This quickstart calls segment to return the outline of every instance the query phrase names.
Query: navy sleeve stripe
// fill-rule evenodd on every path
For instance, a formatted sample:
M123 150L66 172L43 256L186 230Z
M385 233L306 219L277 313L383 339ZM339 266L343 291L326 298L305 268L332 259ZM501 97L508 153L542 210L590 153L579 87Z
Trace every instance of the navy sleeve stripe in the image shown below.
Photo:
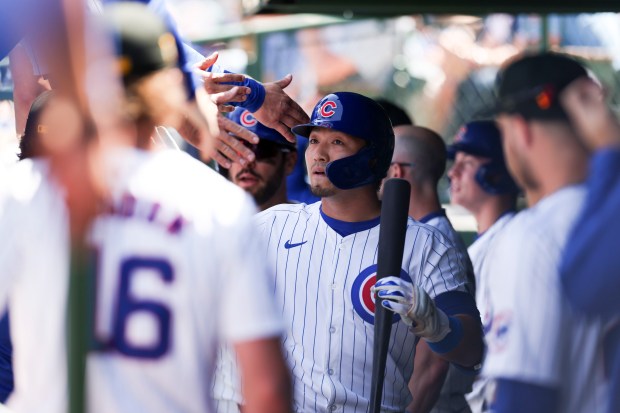
M472 316L479 320L480 320L480 315L476 305L474 297L470 293L459 291L450 291L441 294L434 298L436 306L446 313L449 316L459 314L467 314Z

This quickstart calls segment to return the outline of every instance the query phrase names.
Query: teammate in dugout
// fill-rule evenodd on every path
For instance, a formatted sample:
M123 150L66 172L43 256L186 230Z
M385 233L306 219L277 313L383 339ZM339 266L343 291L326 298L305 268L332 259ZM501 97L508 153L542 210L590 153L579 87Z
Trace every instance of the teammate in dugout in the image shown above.
M470 122L463 126L448 149L448 156L455 161L448 172L450 180L451 202L464 207L474 215L477 223L478 236L468 250L473 265L476 278L476 302L481 315L483 324L488 322L489 312L486 305L488 293L487 280L481 278L487 255L497 236L516 213L516 200L519 190L507 169L503 152L500 131L494 121L484 120ZM473 413L487 412L489 408L485 399L487 381L480 377L474 384L472 392L467 395L467 400Z
M411 186L408 214L415 220L437 228L455 244L457 252L468 269L470 281L469 291L474 292L474 277L473 270L465 245L447 217L439 201L438 184L446 169L446 146L442 138L435 132L427 128L409 125L394 126L395 140L395 147L387 178L399 178L407 180ZM471 391L474 375L463 372L440 357L431 350L425 340L421 340L416 347L416 356L414 362L414 371L410 383L413 394L420 393L415 389L425 382L436 383L434 393L431 387L427 387L425 392L419 395L408 408L408 412L430 411L430 413L464 413L468 412L465 394Z
M620 256L617 252L617 237L620 232L620 222L617 217L620 206L620 124L616 115L606 103L604 90L590 78L580 78L567 87L561 95L561 101L580 137L588 148L594 152L587 181L588 193L586 202L564 252L561 269L563 286L569 301L575 309L588 315L616 321L613 328L608 329L605 336L605 367L610 380L610 389L620 389L620 304L617 294L620 289ZM612 391L607 413L620 412L620 392Z
M314 108L310 123L293 127L295 133L310 140L305 154L312 190L322 201L313 204L278 205L257 215L257 221L264 238L264 253L273 271L273 287L287 323L288 330L283 343L294 379L294 409L299 412L367 412L370 395L374 309L373 286L376 274L380 208L377 189L390 164L394 145L392 126L383 109L371 99L355 93L340 92L326 95ZM412 372L416 344L419 338L427 340L435 351L451 361L471 369L481 362L482 342L479 316L472 296L466 290L466 269L455 257L453 244L436 229L409 220L401 275L386 280L378 289L385 306L400 313L394 315L382 410L404 412L413 398L407 386Z
M224 174L236 185L242 188L252 196L260 211L267 209L275 205L293 202L287 198L287 176L291 174L297 161L297 148L295 144L290 142L276 130L265 126L256 119L251 112L243 108L238 108L230 114L230 118L236 123L256 134L260 139L257 144L251 144L244 140L240 139L246 147L252 150L255 156L254 160L244 165L234 161Z
M583 183L587 174L590 152L580 140L560 104L558 97L566 86L578 79L588 77L586 69L574 59L562 54L544 53L524 56L512 62L498 74L498 99L494 109L501 132L508 169L525 194L529 208L518 213L502 230L488 254L481 276L487 286L487 313L484 329L488 348L482 373L496 384L496 390L488 395L493 413L527 412L534 413L552 413L605 412L610 390L604 370L603 341L607 327L601 319L576 313L571 309L561 287L560 263L571 229L576 222L584 203L586 191Z
M126 88L124 133L136 133L136 148L119 148L105 160L104 176L110 193L104 213L94 220L88 239L97 254L92 350L87 363L87 399L89 412L213 412L213 404L207 390L212 382L216 345L223 340L233 343L244 377L244 396L250 412L290 412L290 381L280 346L282 322L267 288L267 271L251 221L254 210L250 197L203 164L178 151L153 151L151 138L155 125L169 121L173 127L182 117L180 109L187 102L180 72L175 67L174 40L161 21L139 3L119 3L106 10L105 21L114 34ZM69 273L69 233L67 211L61 191L49 173L49 165L45 159L25 159L12 171L0 220L0 232L12 241L0 250L0 307L9 302L14 349L15 389L7 403L13 412L67 412L66 341L66 302ZM230 287L242 301L226 300L213 285ZM50 126L48 133L61 132ZM243 248L243 260L237 257Z

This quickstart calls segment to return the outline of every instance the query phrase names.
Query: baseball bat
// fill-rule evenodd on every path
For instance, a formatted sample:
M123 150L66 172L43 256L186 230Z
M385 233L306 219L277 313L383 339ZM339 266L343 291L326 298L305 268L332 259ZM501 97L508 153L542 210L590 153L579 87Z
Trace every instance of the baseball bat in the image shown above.
M402 179L393 178L385 181L384 186L381 211L377 269L376 280L389 276L400 276L404 247L407 224L410 194L410 183ZM381 306L380 300L376 298L375 309L374 338L373 347L373 363L371 383L370 408L370 413L380 413L387 355L393 314Z

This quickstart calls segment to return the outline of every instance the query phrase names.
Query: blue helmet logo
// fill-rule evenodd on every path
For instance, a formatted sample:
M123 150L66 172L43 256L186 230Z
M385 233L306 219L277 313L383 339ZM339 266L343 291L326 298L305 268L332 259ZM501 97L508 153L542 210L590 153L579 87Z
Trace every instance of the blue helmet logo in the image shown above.
M336 113L335 109L339 107L338 106L337 103L331 100L328 100L320 107L318 111L321 117L326 118L332 117Z

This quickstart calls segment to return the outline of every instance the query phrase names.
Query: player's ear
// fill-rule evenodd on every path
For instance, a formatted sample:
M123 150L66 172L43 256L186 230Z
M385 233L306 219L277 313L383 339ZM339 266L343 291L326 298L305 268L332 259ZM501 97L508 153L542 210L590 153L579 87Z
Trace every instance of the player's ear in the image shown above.
M298 157L298 155L296 151L292 151L290 152L285 154L285 161L284 159L285 165L285 171L287 176L291 174L293 171L295 167Z
M390 178L402 178L404 175L404 171L402 167L397 163L392 163L389 168L387 173L387 177Z

